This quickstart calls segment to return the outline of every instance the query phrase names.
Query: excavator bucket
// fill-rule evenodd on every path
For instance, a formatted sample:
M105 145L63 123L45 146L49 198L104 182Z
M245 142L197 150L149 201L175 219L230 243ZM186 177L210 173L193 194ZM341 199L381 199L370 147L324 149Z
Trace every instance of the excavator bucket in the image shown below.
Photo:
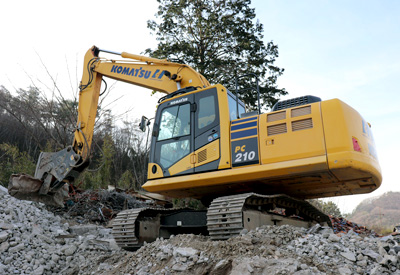
M61 207L65 206L64 205L64 201L68 196L68 185L66 184L61 188L54 193L41 194L40 191L44 183L40 180L28 175L24 174L13 174L10 178L8 189L9 194L14 197L19 199L24 200L39 202L49 205Z
M35 177L24 174L14 174L10 177L8 189L9 194L14 197L19 199L40 202L49 205L63 207L65 198L68 198L68 186L67 182L71 182L80 174L76 169L84 169L87 164L83 165L76 165L80 160L80 156L75 153L70 145L66 148L57 152L42 152L39 157L36 168Z

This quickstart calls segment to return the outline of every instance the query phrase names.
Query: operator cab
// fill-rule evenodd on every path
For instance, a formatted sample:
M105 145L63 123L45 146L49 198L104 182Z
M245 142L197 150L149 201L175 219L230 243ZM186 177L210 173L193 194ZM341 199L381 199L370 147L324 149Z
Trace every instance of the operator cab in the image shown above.
M221 85L216 85L205 89L188 91L182 94L181 92L174 96L163 99L158 107L153 128L151 146L149 160L148 175L150 179L203 172L215 171L222 168L220 161L226 163L227 161L221 159L221 146L226 146L229 142L229 133L230 121L237 119L239 110L239 115L245 112L245 104L241 101L236 101L236 96Z

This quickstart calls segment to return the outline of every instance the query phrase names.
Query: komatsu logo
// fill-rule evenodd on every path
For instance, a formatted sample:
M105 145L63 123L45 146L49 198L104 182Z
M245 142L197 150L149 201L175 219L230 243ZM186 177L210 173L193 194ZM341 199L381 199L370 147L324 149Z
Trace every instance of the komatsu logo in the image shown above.
M173 101L170 102L169 105L173 105L181 103L188 101L188 98L183 98Z
M154 72L150 70L143 70L141 66L139 69L138 69L126 67L116 65L112 65L111 72L121 74L133 76L146 79L152 78L151 79L157 80L161 79L164 74L165 71L162 71L158 69Z

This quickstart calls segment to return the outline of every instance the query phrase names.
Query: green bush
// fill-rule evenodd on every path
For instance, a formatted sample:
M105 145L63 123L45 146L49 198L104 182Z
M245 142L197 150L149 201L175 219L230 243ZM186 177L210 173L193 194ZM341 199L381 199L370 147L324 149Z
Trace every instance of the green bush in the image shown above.
M6 187L8 186L9 179L12 174L16 174L23 173L27 174L32 175L34 174L36 165L32 158L25 152L20 152L17 147L7 143L2 143L0 146L0 184Z

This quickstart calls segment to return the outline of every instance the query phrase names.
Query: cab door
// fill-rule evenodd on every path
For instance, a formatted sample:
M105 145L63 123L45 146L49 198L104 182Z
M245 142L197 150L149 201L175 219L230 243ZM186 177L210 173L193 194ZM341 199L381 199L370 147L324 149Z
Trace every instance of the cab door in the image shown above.
M201 91L201 92L194 94L195 98L194 97L196 109L194 119L194 138L195 172L202 172L216 170L218 169L220 154L220 118L218 104L217 88L212 88L210 89Z
M194 172L194 163L192 154L194 146L194 130L192 126L194 118L195 105L193 95L189 95L163 103L159 107L156 116L155 124L157 124L157 133L153 135L153 142L155 138L155 145L152 149L153 153L149 160L159 165L163 172L163 176L170 176L178 174L186 174Z
M211 88L177 98L160 104L156 116L149 163L149 179L179 175L189 174L200 172L218 170L220 155L220 116L218 106L217 88ZM160 168L163 173L158 173Z

